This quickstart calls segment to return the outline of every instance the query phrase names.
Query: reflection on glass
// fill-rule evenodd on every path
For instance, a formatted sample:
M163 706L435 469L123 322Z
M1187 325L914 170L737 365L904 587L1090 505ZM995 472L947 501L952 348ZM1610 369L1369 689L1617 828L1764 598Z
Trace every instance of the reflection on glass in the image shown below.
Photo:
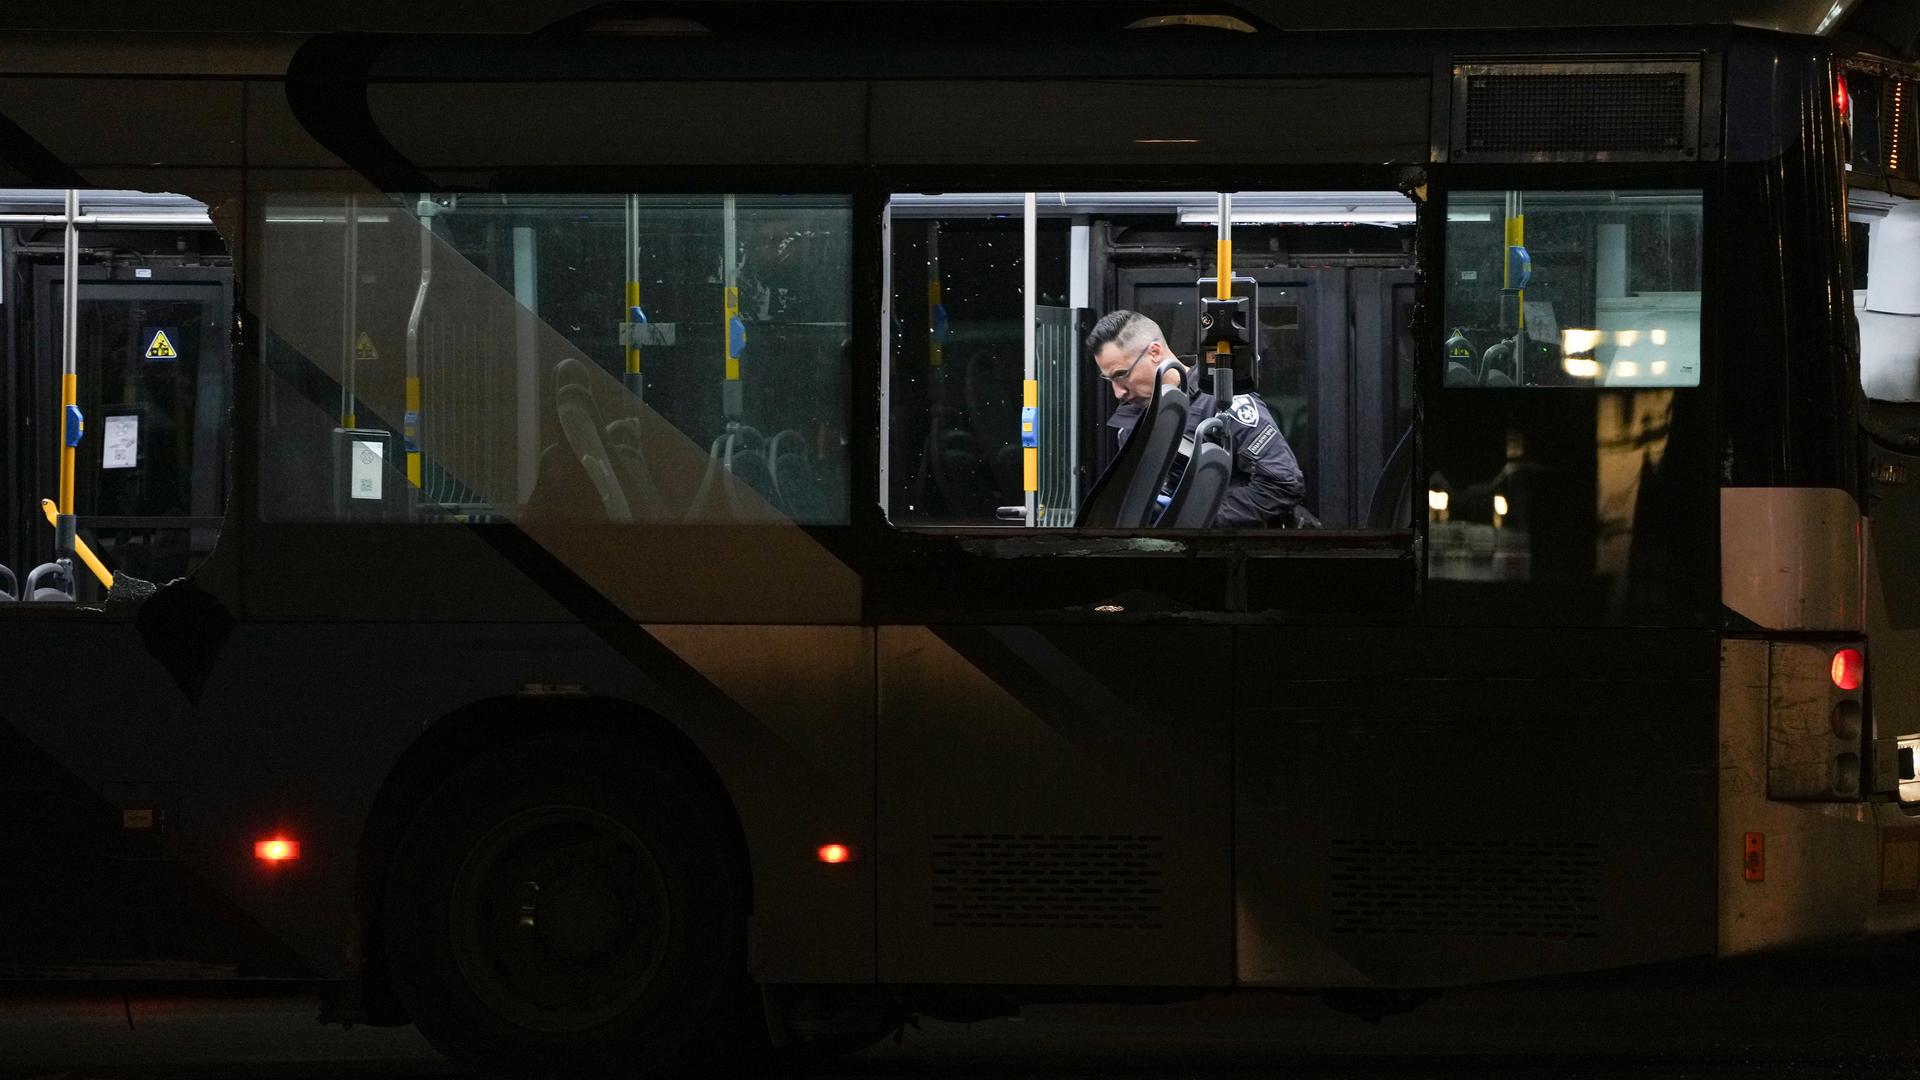
M1467 191L1449 194L1444 317L1450 335L1444 382L1450 388L1576 386L1695 386L1700 379L1701 194L1684 191Z
M850 214L845 198L753 196L404 195L381 199L287 195L266 199L259 281L268 370L262 500L268 518L282 520L558 520L651 524L759 522L840 523L847 519ZM347 446L381 445L388 472L379 500L347 498Z

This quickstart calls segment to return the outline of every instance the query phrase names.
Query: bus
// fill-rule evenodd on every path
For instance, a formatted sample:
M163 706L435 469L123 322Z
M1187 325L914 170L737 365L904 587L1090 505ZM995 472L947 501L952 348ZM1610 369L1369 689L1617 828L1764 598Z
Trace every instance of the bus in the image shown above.
M1448 987L1920 931L1915 404L1863 383L1911 279L1912 127L1879 121L1865 166L1866 101L1913 101L1913 73L1836 54L1826 5L1779 5L1781 25L1598 27L1572 7L1517 28L1338 27L1334 13L1265 18L1252 5L1085 5L924 5L912 18L832 4L603 9L534 34L10 34L0 41L0 306L8 326L0 782L5 979L313 981L330 1022L415 1025L453 1061L488 1074L635 1072L750 1043L791 1056L855 1048L912 1019L1003 1016L1032 1001L1157 1001L1260 988L1305 993L1374 1017ZM1225 431L1266 418L1305 483L1296 511L1256 526L1228 525L1188 487L1247 467ZM1147 316L1170 363L1124 443L1089 333L1115 310Z

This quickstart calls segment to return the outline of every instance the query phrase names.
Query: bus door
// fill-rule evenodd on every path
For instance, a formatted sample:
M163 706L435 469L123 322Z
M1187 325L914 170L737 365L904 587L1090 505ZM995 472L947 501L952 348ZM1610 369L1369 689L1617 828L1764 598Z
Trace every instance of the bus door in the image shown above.
M161 583L184 575L210 552L219 533L225 491L232 277L230 267L93 267L82 267L79 308L78 391L86 431L76 461L75 500L79 529L111 571ZM21 400L32 430L43 431L59 409L62 283L58 265L39 265L34 270L33 394ZM29 567L53 557L53 533L30 490L13 511ZM33 440L33 489L51 497L57 490L58 462L51 437ZM82 572L80 597L98 595L98 583Z
M1369 267L1254 267L1235 272L1259 282L1259 351L1251 373L1254 384L1296 456L1307 481L1309 508L1326 522L1345 522L1361 519L1393 446L1411 425L1413 408L1411 315L1413 303L1412 269ZM1198 342L1195 290L1190 266L1127 267L1117 273L1119 306L1147 313L1180 343Z

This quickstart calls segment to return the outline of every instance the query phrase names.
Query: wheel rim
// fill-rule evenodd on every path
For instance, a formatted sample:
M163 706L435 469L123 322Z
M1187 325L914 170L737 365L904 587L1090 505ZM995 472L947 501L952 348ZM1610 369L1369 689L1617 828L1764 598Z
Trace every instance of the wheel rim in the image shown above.
M451 951L467 984L486 1005L505 1020L539 1032L570 1032L598 1026L627 1011L647 991L660 967L671 924L666 885L658 865L639 836L616 819L586 807L548 806L522 811L492 827L474 846L455 877L450 914Z

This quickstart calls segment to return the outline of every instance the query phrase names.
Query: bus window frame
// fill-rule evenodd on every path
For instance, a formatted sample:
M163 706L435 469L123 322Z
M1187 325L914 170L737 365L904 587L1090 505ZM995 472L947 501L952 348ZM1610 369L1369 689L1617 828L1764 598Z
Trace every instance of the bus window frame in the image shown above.
M1408 555L1417 551L1425 528L1417 484L1408 484L1410 526L1403 528L1316 528L1246 527L1117 529L1003 524L924 524L894 521L886 513L889 421L885 395L892 371L891 340L892 254L889 203L895 193L924 192L1093 190L1152 193L1169 190L1169 184L1117 180L1099 170L1077 168L1063 174L1020 170L1013 179L998 173L984 184L959 183L950 174L937 183L904 184L890 172L877 172L869 189L879 203L873 211L881 238L876 333L855 338L871 337L877 355L873 397L877 410L874 426L863 429L876 432L872 507L885 531L917 538L951 537L971 547L1016 549L1024 556L1081 554L1090 542L1126 547L1130 556L1164 553L1208 557L1214 554L1309 557L1333 549L1365 554L1389 540ZM1386 168L1335 166L1283 167L1251 176L1228 170L1181 178L1185 190L1242 191L1400 191L1414 207L1413 237L1415 378L1412 424L1414 439L1412 474L1418 475L1422 387L1419 375L1427 276L1420 272L1425 236L1444 226L1444 217L1435 219L1431 198L1423 198L1429 166Z

